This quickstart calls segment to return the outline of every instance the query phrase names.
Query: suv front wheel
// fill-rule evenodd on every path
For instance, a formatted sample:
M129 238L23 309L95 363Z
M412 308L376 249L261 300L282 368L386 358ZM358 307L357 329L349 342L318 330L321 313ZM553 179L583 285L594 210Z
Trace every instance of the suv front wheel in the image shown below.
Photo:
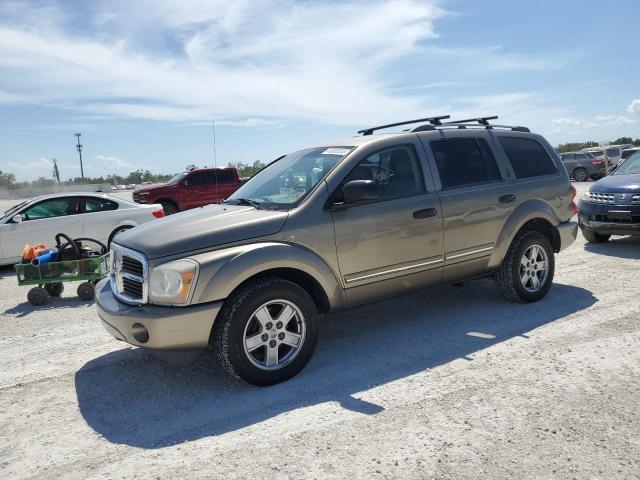
M275 384L291 378L301 371L311 358L317 342L316 320L318 315L314 302L306 291L296 284L280 278L266 278L252 281L242 287L228 298L222 312L215 323L211 342L221 365L228 373L253 385L263 386Z
M552 284L554 275L554 252L550 242L547 237L536 231L526 231L518 234L512 243L501 266L496 273L495 278L500 291L508 300L526 303L537 301L545 296Z

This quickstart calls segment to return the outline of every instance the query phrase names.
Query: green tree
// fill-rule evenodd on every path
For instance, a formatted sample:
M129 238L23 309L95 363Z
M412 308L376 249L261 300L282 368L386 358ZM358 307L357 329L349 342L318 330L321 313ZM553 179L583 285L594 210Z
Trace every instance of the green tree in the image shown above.
M599 146L598 142L590 141L585 142L581 142L569 143L561 144L556 147L556 150L560 153L575 151L582 150L580 149L586 148L597 147Z
M630 137L621 137L617 139L611 142L611 143L615 145L626 144L631 144L633 143L633 139Z
M9 189L11 188L15 188L15 175L11 173L5 173L0 170L0 188L5 188Z

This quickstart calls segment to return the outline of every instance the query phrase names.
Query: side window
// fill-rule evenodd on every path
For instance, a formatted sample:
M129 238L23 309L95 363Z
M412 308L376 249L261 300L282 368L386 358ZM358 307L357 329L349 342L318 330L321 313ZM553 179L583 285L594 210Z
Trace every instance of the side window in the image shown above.
M235 176L233 172L232 171L224 170L219 170L221 171L216 171L216 176L218 184L235 183Z
M378 184L380 195L380 200L386 200L415 195L425 191L423 175L414 147L410 145L402 145L380 151L361 160L345 178L339 189L346 183L353 180L371 180Z
M77 199L69 197L70 198L59 198L43 201L27 209L22 214L25 220L32 220L65 216L70 215L74 215L78 213L78 203Z
M561 159L563 162L566 161L570 161L575 159L575 154L562 154Z
M619 149L617 148L608 148L606 151L606 155L610 157L615 157L619 155Z
M109 200L96 198L84 198L84 212L87 213L102 211L116 210L118 207L117 203Z
M585 154L575 154L576 160L581 161L586 161L588 160L588 156Z
M539 176L548 175L556 173L556 167L552 159L546 150L538 141L528 138L499 136L499 141L505 151L517 178L529 178Z
M211 171L203 171L201 172L195 172L189 176L189 185L192 186L211 185L215 184L215 172Z
M495 159L488 145L484 139L463 138L442 139L429 142L436 161L436 163L443 189L493 182L501 180L501 176Z

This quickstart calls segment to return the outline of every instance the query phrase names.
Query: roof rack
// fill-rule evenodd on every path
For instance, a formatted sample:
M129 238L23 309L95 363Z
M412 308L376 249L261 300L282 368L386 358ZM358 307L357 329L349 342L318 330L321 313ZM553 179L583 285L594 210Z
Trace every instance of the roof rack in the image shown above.
M407 121L390 124L368 128L357 132L359 134L363 134L363 136L372 135L374 131L393 127L398 126L407 125L415 123L419 123L428 122L433 126L438 126L443 125L442 120L450 118L449 114L442 116L437 116Z
M507 129L512 131L525 132L529 133L530 131L529 127L519 126L514 126L490 124L488 120L494 120L498 118L498 116L487 116L485 117L479 117L467 119L450 121L442 124L443 127L456 127L460 129L464 129L468 127L484 128L489 129L498 128L503 129ZM477 123L477 125L466 125L470 123Z

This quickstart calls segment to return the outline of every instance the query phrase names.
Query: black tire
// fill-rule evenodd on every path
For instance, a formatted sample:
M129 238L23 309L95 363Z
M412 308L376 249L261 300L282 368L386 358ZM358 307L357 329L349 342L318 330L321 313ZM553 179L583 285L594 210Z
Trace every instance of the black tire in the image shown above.
M95 293L95 288L93 284L89 282L83 282L78 286L77 290L77 294L80 299L84 301L90 301L94 299Z
M609 234L601 234L597 233L590 228L581 226L580 227L583 235L587 242L594 243L602 243L606 242L610 239L611 235Z
M107 248L110 248L110 246L114 238L119 234L123 232L132 228L134 227L132 226L124 225L126 226L119 227L114 230L110 235L108 241Z
M501 293L510 301L525 303L538 301L546 295L553 282L555 263L554 252L551 244L547 237L536 231L524 231L517 235L510 246L501 266L496 273L494 278ZM544 250L547 260L547 272L537 291L529 291L521 281L521 267L525 268L521 264L524 255L532 246L536 246Z
M64 284L61 282L58 282L54 283L46 284L44 288L47 290L48 294L52 297L60 297L64 290Z
M162 205L164 212L165 216L171 215L180 212L180 210L176 203L172 201L166 200L162 200L158 202Z
M315 349L317 341L317 323L318 311L312 299L306 291L295 283L279 278L264 278L249 282L231 295L226 301L216 321L212 332L210 344L215 351L220 365L231 375L257 386L269 386L290 379L301 371L309 361ZM257 318L252 315L262 306L275 300L283 300L291 303L300 311L304 325L304 333L301 344L292 359L281 367L269 370L256 366L248 356L252 355L245 350L245 330ZM265 363L267 344L260 348L264 348ZM296 322L301 322L296 314ZM285 345L284 349L290 348Z
M576 181L579 182L584 182L588 180L589 178L589 174L587 170L583 168L576 168L573 172L573 176Z
M34 306L41 306L47 304L50 300L50 296L46 289L41 287L32 287L28 293L27 298L30 304Z

